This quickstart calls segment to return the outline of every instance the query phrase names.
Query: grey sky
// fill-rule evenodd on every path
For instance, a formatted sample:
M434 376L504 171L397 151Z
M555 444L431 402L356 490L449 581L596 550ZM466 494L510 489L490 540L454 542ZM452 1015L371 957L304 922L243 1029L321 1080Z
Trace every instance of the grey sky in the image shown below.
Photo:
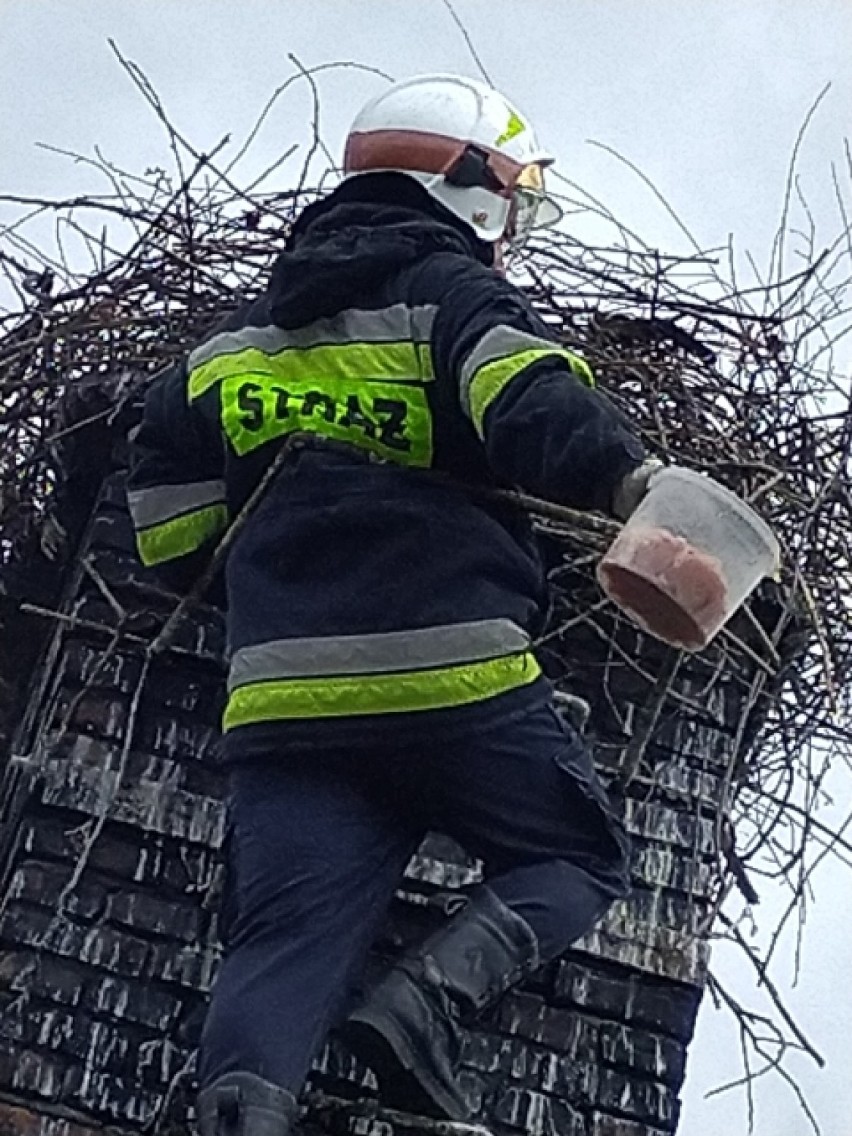
M648 240L672 252L686 249L686 241L647 189L612 157L586 144L592 138L617 149L652 178L704 246L723 245L731 231L765 265L779 216L789 155L806 111L827 80L833 84L806 137L800 159L801 183L826 243L840 228L829 165L843 162L843 136L852 102L852 4L844 0L692 0L454 0L494 83L521 104L559 160L560 169L604 201ZM228 134L240 141L273 89L292 73L288 51L308 65L347 58L401 75L432 69L476 73L466 44L440 0L199 0L0 0L0 191L63 196L106 188L94 171L33 147L37 140L89 155L97 143L117 165L136 171L170 162L163 132L113 58L106 37L145 69L175 122L201 150ZM803 1026L829 1060L826 1072L796 1064L826 1136L850 1136L852 1108L845 1023L852 1019L852 937L846 904L850 881L837 869L825 869L808 926L801 980L788 996ZM739 1072L736 1031L707 1001L689 1063L683 1136L745 1133L745 1108L740 1094L703 1101L702 1092ZM280 149L305 140L311 103L306 86L298 84L274 109L242 173L264 169ZM380 88L382 80L353 71L336 71L321 77L323 134L335 153L357 104ZM757 1136L802 1136L809 1131L786 1087L767 1078L757 1093ZM753 978L727 947L714 962L726 982L748 1001ZM767 895L758 916L769 927L783 897Z

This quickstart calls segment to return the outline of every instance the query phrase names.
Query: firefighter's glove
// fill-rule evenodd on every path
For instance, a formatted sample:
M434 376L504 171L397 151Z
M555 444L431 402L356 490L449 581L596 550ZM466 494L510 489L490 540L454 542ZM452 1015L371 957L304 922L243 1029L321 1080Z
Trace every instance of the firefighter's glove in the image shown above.
M623 478L615 489L612 502L612 514L621 521L626 521L639 505L647 492L653 476L663 467L663 463L655 459L647 459Z

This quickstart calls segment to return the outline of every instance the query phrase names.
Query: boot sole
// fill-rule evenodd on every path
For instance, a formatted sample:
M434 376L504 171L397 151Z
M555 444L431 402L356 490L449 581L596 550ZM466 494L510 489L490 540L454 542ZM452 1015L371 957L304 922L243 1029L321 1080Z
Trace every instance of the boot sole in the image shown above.
M445 1093L430 1080L423 1080L400 1058L398 1050L385 1035L368 1021L349 1019L338 1031L342 1039L358 1058L365 1062L375 1074L379 1085L381 1103L393 1109L444 1121L465 1122L470 1121L470 1112L466 1107L460 1108L458 1102L448 1099ZM404 1049L401 1038L399 1048Z

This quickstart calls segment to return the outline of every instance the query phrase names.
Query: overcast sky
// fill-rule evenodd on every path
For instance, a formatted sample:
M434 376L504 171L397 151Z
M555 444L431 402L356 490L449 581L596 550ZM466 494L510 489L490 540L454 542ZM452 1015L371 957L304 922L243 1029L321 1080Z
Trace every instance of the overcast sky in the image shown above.
M724 245L730 233L764 265L781 210L787 166L799 127L823 85L832 83L803 142L799 163L801 185L826 243L840 228L829 168L844 161L843 143L852 97L852 2L840 0L455 0L455 5L493 81L527 112L564 171L663 251L686 251L686 241L651 193L626 169L587 141L596 140L620 151L655 182L704 246ZM110 53L108 37L144 69L179 127L203 150L227 134L242 139L273 89L293 72L288 52L307 65L351 59L399 76L424 71L477 72L469 51L442 0L125 0L0 0L0 191L61 196L106 189L96 172L35 147L38 141L90 156L96 144L119 166L136 171L170 162L163 132ZM848 876L829 866L817 884L799 985L787 994L799 1021L829 1061L822 1074L804 1061L794 1064L826 1136L852 1136L852 1109L848 1025L852 1017L852 942ZM739 1092L705 1100L703 1093L740 1072L736 1030L707 1000L690 1056L682 1136L738 1136L746 1131L745 1104ZM240 172L247 178L293 142L305 143L311 103L304 85L278 103ZM323 134L335 153L357 106L383 85L379 78L354 71L331 71L321 78ZM757 1088L757 1136L802 1136L810 1130L785 1085L767 1076ZM759 1004L750 974L729 947L717 953L713 966L740 997ZM769 893L757 913L762 928L770 928L784 897ZM778 979L787 988L792 972L792 949ZM13 215L0 207L0 222Z

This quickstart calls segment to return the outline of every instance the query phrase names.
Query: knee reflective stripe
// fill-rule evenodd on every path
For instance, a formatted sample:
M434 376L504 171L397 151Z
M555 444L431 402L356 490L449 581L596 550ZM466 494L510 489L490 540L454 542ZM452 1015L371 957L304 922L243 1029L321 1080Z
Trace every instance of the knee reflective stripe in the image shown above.
M532 652L432 670L332 677L289 679L245 684L232 691L224 714L223 727L226 731L237 727L268 721L400 713L455 707L484 700L531 683L542 673Z
M547 340L501 324L486 334L469 355L462 368L460 379L460 396L462 407L482 438L485 412L505 388L526 368L544 358L553 357L563 360L577 377L588 386L594 386L594 375L588 364L579 356Z
M136 538L140 558L147 567L174 559L193 552L208 540L226 529L229 521L227 507L223 504L216 504L189 512L168 521L137 531Z

